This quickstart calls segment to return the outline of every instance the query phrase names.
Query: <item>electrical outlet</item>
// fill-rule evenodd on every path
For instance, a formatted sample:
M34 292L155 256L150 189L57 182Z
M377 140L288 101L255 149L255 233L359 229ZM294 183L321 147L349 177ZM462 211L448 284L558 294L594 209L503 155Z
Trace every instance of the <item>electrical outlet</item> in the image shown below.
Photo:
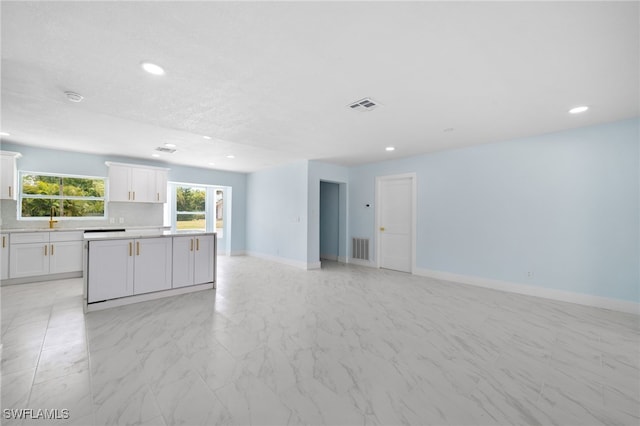
M111 217L109 220L110 225L111 224L115 224L115 218Z
M120 217L119 220L119 224L123 224L125 221L123 217Z
M529 278L533 278L534 276L534 272L532 271L528 271L527 273L527 277Z

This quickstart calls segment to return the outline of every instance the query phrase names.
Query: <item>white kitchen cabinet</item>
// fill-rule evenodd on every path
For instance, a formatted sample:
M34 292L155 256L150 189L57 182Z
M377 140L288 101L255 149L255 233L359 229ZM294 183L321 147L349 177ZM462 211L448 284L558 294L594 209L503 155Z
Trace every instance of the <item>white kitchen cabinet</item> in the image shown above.
M125 166L110 165L108 174L109 196L109 201L131 201L130 172L130 168Z
M17 158L20 158L21 154L14 152L4 151L0 151L0 199L7 199L16 200L18 191L17 180L17 167L16 162Z
M169 289L171 288L172 252L172 242L171 238L149 238L147 239L140 239L135 241L134 272L134 294L140 294Z
M152 169L140 168L131 168L131 186L133 201L142 202L156 202L157 198L156 183L156 171Z
M168 178L168 174L166 170L156 170L156 187L157 195L156 193L157 202L163 203L167 203L167 192Z
M168 169L152 167L130 165L117 163L107 162L109 169L109 200L123 202L139 202L162 203L166 202L166 190Z
M87 302L91 303L128 296L170 289L171 285L171 258L172 242L171 238L161 238L123 239L89 241L88 274L88 293Z
M215 236L211 235L206 235L202 236L181 236L173 238L173 288L176 288L205 283L214 281L215 265Z
M196 248L194 258L194 284L199 284L214 281L215 255L216 252L215 247L215 236L210 235L208 236L204 236L196 237Z
M88 303L118 298L133 295L134 263L133 251L134 240L103 240L101 241L89 241L87 277L88 286L87 297Z
M4 280L8 279L9 275L9 234L0 234L1 241L1 245L0 249L1 251L0 274L0 279Z
M12 234L9 247L9 278L20 278L52 274L82 271L82 243L83 233L79 231L42 232L16 233Z

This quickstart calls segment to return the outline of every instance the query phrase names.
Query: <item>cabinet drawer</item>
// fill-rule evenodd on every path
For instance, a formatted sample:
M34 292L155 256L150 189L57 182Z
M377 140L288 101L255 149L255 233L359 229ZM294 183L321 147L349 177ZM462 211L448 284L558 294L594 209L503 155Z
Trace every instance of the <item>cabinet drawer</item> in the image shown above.
M50 242L76 241L80 241L84 239L84 231L57 231L55 232L50 232Z
M10 239L12 244L37 243L41 242L45 243L49 242L49 232L29 232L27 233L12 233Z

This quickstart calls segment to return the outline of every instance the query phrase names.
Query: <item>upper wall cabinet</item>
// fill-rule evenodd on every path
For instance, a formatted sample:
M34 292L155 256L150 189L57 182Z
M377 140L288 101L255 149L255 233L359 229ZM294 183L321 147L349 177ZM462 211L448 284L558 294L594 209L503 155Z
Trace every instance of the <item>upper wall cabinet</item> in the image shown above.
M129 202L166 203L168 172L169 169L146 166L107 162L109 169L108 177L109 181L109 201Z
M17 171L16 160L21 157L21 154L16 152L0 151L0 199L7 199L16 200L18 191L17 184Z

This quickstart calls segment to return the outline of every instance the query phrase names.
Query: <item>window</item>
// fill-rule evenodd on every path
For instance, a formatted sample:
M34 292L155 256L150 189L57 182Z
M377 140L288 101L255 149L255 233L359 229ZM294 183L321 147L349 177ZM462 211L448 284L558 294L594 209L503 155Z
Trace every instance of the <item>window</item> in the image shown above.
M224 200L225 188L211 186L171 183L169 186L169 199L172 200L167 207L165 214L173 229L177 231L198 231L217 232L219 238L223 238L224 222Z
M206 230L206 188L178 186L176 189L176 230Z
M106 178L25 172L20 172L20 191L19 210L20 218L43 218L48 217L52 214L59 217L68 218L81 218L85 217L98 218L105 218L105 184Z

